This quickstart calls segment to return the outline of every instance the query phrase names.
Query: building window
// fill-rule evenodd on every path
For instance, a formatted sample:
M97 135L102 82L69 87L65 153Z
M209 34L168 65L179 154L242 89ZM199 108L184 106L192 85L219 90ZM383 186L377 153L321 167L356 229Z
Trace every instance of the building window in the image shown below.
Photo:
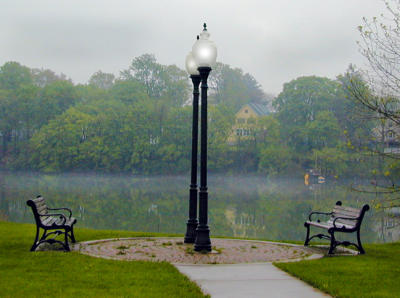
M388 137L390 138L394 138L394 133L391 131L388 132Z
M248 124L255 124L256 123L256 119L254 118L249 118L247 121Z
M157 145L159 142L159 137L150 135L150 138L149 143L152 145Z
M242 129L236 129L236 135L238 136L242 136Z
M245 119L243 118L238 118L237 121L237 123L241 124L245 123Z
M248 109L247 110L246 108L245 113L248 113Z
M243 136L250 136L250 130L248 129L243 129Z

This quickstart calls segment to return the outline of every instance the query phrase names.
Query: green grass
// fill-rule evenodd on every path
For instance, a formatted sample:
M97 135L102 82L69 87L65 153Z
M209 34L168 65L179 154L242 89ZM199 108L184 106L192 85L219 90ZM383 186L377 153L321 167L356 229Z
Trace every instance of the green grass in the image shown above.
M43 296L79 297L104 296L156 297L204 297L199 288L176 270L173 266L165 262L137 262L117 261L95 258L74 252L66 253L59 251L29 252L35 233L35 226L31 224L23 224L0 221L0 297ZM328 257L318 260L289 263L275 263L280 268L333 296L342 297L391 297L400 296L400 242L390 244L373 244L365 245L366 255L351 257ZM176 235L104 230L76 229L75 235L78 241L114 238L152 236L178 236Z
M0 297L40 296L69 297L67 296L82 297L128 296L133 297L204 297L197 285L184 276L173 266L165 262L114 261L91 257L74 252L67 253L60 251L30 252L35 232L35 226L31 224L22 224L0 221ZM155 236L155 234L123 231L108 231L84 229L76 229L75 235L78 241L123 237L148 236Z
M322 259L310 261L304 261L293 263L275 263L276 266L329 294L336 297L400 297L400 243L393 243L389 244L373 244L365 245L366 254L357 256L326 257Z

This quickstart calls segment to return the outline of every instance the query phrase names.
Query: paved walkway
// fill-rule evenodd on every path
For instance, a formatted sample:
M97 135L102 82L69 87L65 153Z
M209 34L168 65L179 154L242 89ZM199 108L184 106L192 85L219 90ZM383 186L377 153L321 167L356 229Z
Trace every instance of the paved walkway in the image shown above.
M208 265L191 265L175 264L179 271L187 276L198 284L206 294L210 294L212 298L233 298L238 297L242 298L273 297L286 298L284 297L297 298L330 297L282 271L270 263L252 264Z

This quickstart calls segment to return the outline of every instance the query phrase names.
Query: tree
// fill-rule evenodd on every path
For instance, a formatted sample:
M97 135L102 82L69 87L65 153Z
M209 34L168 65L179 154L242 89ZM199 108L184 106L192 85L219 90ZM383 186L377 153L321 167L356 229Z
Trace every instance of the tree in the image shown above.
M91 76L89 80L89 84L101 89L109 89L113 87L115 79L115 76L111 73L104 73L100 70L99 70Z
M41 68L43 69L31 69L31 72L33 80L34 85L38 86L39 87L44 87L48 85L57 81L67 81L71 82L71 80L67 79L66 75L62 73L58 76L56 73L49 69L45 69Z
M208 135L208 148L209 164L209 168L213 170L226 170L227 167L232 164L233 161L230 155L231 151L230 145L228 145L228 138L231 132L234 121L234 116L226 106L222 105L210 105L209 107L208 120L209 124Z
M32 131L36 125L35 120L38 119L39 106L37 100L37 87L33 85L33 81L30 69L15 62L6 62L0 69L0 132L2 136L2 158L8 154L14 158L18 153L20 140L25 140L31 136ZM14 144L12 150L10 150L10 144Z
M362 40L358 42L360 50L368 62L369 68L363 71L353 72L349 74L348 88L352 95L353 99L374 112L378 117L389 119L400 125L399 103L398 99L400 95L400 70L398 66L400 62L400 2L396 0L386 1L387 15L383 14L379 17L375 17L371 20L363 17L363 25L358 27Z
M256 81L254 77L247 73L246 74L239 68L231 68L229 65L217 62L211 73L209 78L210 96L210 101L216 104L223 104L231 108L235 112L241 108L244 104L252 102L266 103L266 98L265 94L261 88L261 85Z
M387 11L387 15L381 14L380 18L374 17L371 21L363 17L363 25L358 27L362 40L359 44L361 52L369 63L370 68L365 73L370 81L370 87L373 88L374 93L381 95L381 97L398 97L400 94L400 70L398 66L400 62L400 45L399 41L400 35L400 2L397 0L393 1L385 1Z
M399 100L400 92L400 70L398 66L400 62L400 0L385 1L386 7L386 14L371 19L363 18L363 24L358 28L362 39L359 43L360 50L368 62L369 66L367 70L347 73L347 86L350 94L350 98L365 108L370 110L369 114L380 120L381 126L384 127L387 121L392 122L400 130L400 104ZM375 153L379 155L380 178L390 177L390 171L384 168L385 158L395 159L395 162L390 162L389 168L397 168L396 162L399 158L397 154L387 154L376 149ZM390 180L390 187L381 187L377 185L374 190L365 190L368 192L381 193L385 195L389 195L394 194L400 191L400 187L395 184L394 180ZM392 197L384 199L383 207L399 206L399 198Z
M341 87L338 82L325 78L313 76L301 77L284 84L283 90L275 100L273 104L277 112L277 117L281 125L281 133L283 138L287 140L289 146L293 148L300 153L310 152L312 148L312 144L307 131L307 125L316 120L316 116L320 111L332 110L337 98L337 92Z
M127 104L131 104L135 102L149 100L149 96L146 94L145 87L137 81L123 80L117 80L114 85L110 91L111 97L121 101Z
M29 68L21 65L17 62L7 62L2 66L0 68L0 88L8 90L15 90L20 86L24 84L30 84L33 82L31 72Z
M39 101L41 112L40 122L39 126L47 123L57 115L59 115L65 111L71 106L77 103L79 99L78 94L74 86L71 82L67 81L56 81L52 83L47 85L42 89L40 91L39 97Z
M327 110L317 112L316 116L314 121L308 122L306 125L307 136L311 145L315 149L320 149L324 147L334 147L338 144L340 135L341 134L339 124L337 120L332 112Z
M146 93L149 97L168 101L168 102L174 106L182 106L187 100L189 96L189 84L186 72L173 65L166 66L158 63L154 55L150 54L145 54L135 58L128 69L121 72L121 80L128 81L137 81L145 86Z
M121 72L121 78L124 80L136 80L144 85L147 93L149 97L159 98L162 94L165 87L165 83L162 78L163 76L163 68L161 64L157 63L155 56L151 54L144 54L144 55L134 58L130 66L127 70Z
M282 174L286 171L290 164L292 155L290 149L286 145L277 143L271 143L266 146L262 149L260 153L259 172L268 174L272 176L278 174Z

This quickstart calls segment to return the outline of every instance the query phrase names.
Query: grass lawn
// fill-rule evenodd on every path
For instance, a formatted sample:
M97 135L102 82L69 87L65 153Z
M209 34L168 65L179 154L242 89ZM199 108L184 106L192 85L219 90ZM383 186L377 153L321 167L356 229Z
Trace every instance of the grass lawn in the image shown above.
M115 261L96 258L79 254L75 252L66 253L61 251L31 252L29 250L34 239L36 225L15 223L0 221L0 296L4 297L38 296L49 296L60 297L71 296L86 297L95 296L99 297L110 296L153 297L204 297L197 285L178 272L176 268L168 263L164 262ZM75 234L77 241L122 237L147 236L155 236L155 234L120 231L108 231L81 229L77 228Z
M322 259L310 261L304 261L293 263L275 263L276 266L293 275L305 281L315 287L335 297L400 297L400 243L393 243L389 244L374 244L364 245L367 254L353 257L326 257Z

